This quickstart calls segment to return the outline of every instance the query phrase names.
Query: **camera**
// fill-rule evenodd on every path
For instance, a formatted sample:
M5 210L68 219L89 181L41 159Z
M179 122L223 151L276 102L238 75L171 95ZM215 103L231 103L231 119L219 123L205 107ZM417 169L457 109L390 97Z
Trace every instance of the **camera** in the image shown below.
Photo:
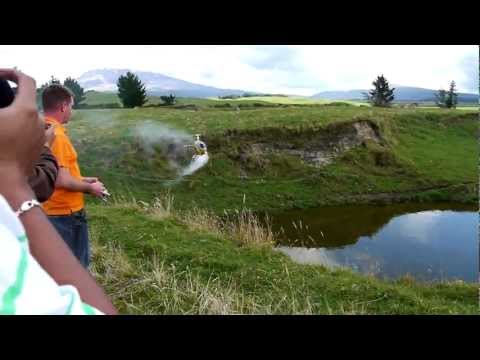
M4 108L10 106L13 101L15 97L15 93L13 89L10 86L7 80L1 79L0 80L0 108Z

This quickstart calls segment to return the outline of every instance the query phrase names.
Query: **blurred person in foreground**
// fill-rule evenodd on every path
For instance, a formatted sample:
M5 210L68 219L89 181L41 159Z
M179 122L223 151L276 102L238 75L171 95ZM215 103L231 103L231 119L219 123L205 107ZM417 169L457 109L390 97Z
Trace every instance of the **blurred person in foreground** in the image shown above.
M13 102L2 103L0 90L0 160L0 238L0 314L118 314L109 299L90 274L83 268L45 215L28 182L29 176L33 175L35 166L45 144L45 123L39 116L36 106L36 88L34 80L21 72L9 69L0 69L0 79L7 80L17 83L17 93Z

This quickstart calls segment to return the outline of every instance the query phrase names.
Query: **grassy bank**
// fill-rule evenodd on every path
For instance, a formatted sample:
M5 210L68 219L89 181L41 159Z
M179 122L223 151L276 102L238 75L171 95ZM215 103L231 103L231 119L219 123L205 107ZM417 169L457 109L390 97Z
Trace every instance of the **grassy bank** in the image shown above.
M148 201L168 188L175 194L178 208L186 209L194 206L213 209L220 213L225 209L236 208L242 204L253 209L279 209L311 207L329 204L369 202L385 193L384 201L441 201L450 200L474 203L477 199L477 170L478 148L476 141L478 113L458 110L396 109L374 109L353 107L331 107L273 108L237 111L221 109L206 109L197 111L156 108L149 109L89 110L78 110L70 127L84 173L100 175L113 194L129 196ZM270 143L290 142L299 148L310 138L312 133L324 131L360 120L372 122L378 126L383 144L367 143L339 155L332 163L318 169L290 155L255 153L252 145L259 141ZM210 161L201 171L174 184L165 180L174 178L167 168L161 154L145 153L140 140L135 136L135 128L145 123L168 126L191 133L201 133L209 146Z
M245 216L227 223L200 209L178 213L167 200L148 205L132 202L89 207L90 226L94 248L94 272L122 313L139 314L399 314L478 314L478 287L460 282L421 284L408 277L395 281L382 281L370 276L362 276L347 270L330 270L324 267L295 264L284 255L273 250L270 245L271 235L268 230L260 228L254 219Z

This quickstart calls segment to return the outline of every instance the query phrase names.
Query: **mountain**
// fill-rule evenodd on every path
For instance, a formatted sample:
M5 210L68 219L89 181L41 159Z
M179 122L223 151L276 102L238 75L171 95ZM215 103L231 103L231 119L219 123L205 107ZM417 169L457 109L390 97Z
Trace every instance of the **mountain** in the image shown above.
M316 99L340 100L355 100L364 99L363 93L367 93L367 90L350 90L346 91L326 91L315 94L311 96L311 98Z
M179 97L213 97L229 95L241 95L248 91L233 89L223 89L207 86L197 84L171 77L158 73L138 71L133 71L145 85L147 92L151 95L166 95L173 93ZM120 76L125 74L130 69L97 69L82 74L77 80L82 87L86 90L107 91L117 91L117 87L116 82Z
M392 86L395 88L394 93L395 97L394 101L407 102L430 102L435 101L435 94L437 90L428 89L416 87L398 86L399 87ZM350 90L346 91L329 91L321 92L311 96L311 98L318 99L343 100L364 100L365 98L362 93L368 93L368 90ZM478 103L479 99L479 95L470 93L458 93L458 103Z

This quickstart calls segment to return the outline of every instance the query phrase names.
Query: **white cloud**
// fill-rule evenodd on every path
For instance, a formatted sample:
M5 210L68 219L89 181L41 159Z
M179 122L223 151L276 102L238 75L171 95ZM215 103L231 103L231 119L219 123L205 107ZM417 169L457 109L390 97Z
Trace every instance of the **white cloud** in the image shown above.
M78 77L88 70L103 68L121 68L157 72L200 84L224 88L239 89L263 92L311 95L319 91L369 88L373 79L382 72L392 84L415 86L435 89L447 86L452 79L457 81L459 91L473 91L469 77L474 76L476 70L470 71L469 64L478 68L478 47L474 45L462 46L359 46L239 46L202 46L198 45L184 46L126 46L111 45L23 46L0 46L0 67L16 66L36 78L38 83L46 82L52 74L62 80L68 76Z

